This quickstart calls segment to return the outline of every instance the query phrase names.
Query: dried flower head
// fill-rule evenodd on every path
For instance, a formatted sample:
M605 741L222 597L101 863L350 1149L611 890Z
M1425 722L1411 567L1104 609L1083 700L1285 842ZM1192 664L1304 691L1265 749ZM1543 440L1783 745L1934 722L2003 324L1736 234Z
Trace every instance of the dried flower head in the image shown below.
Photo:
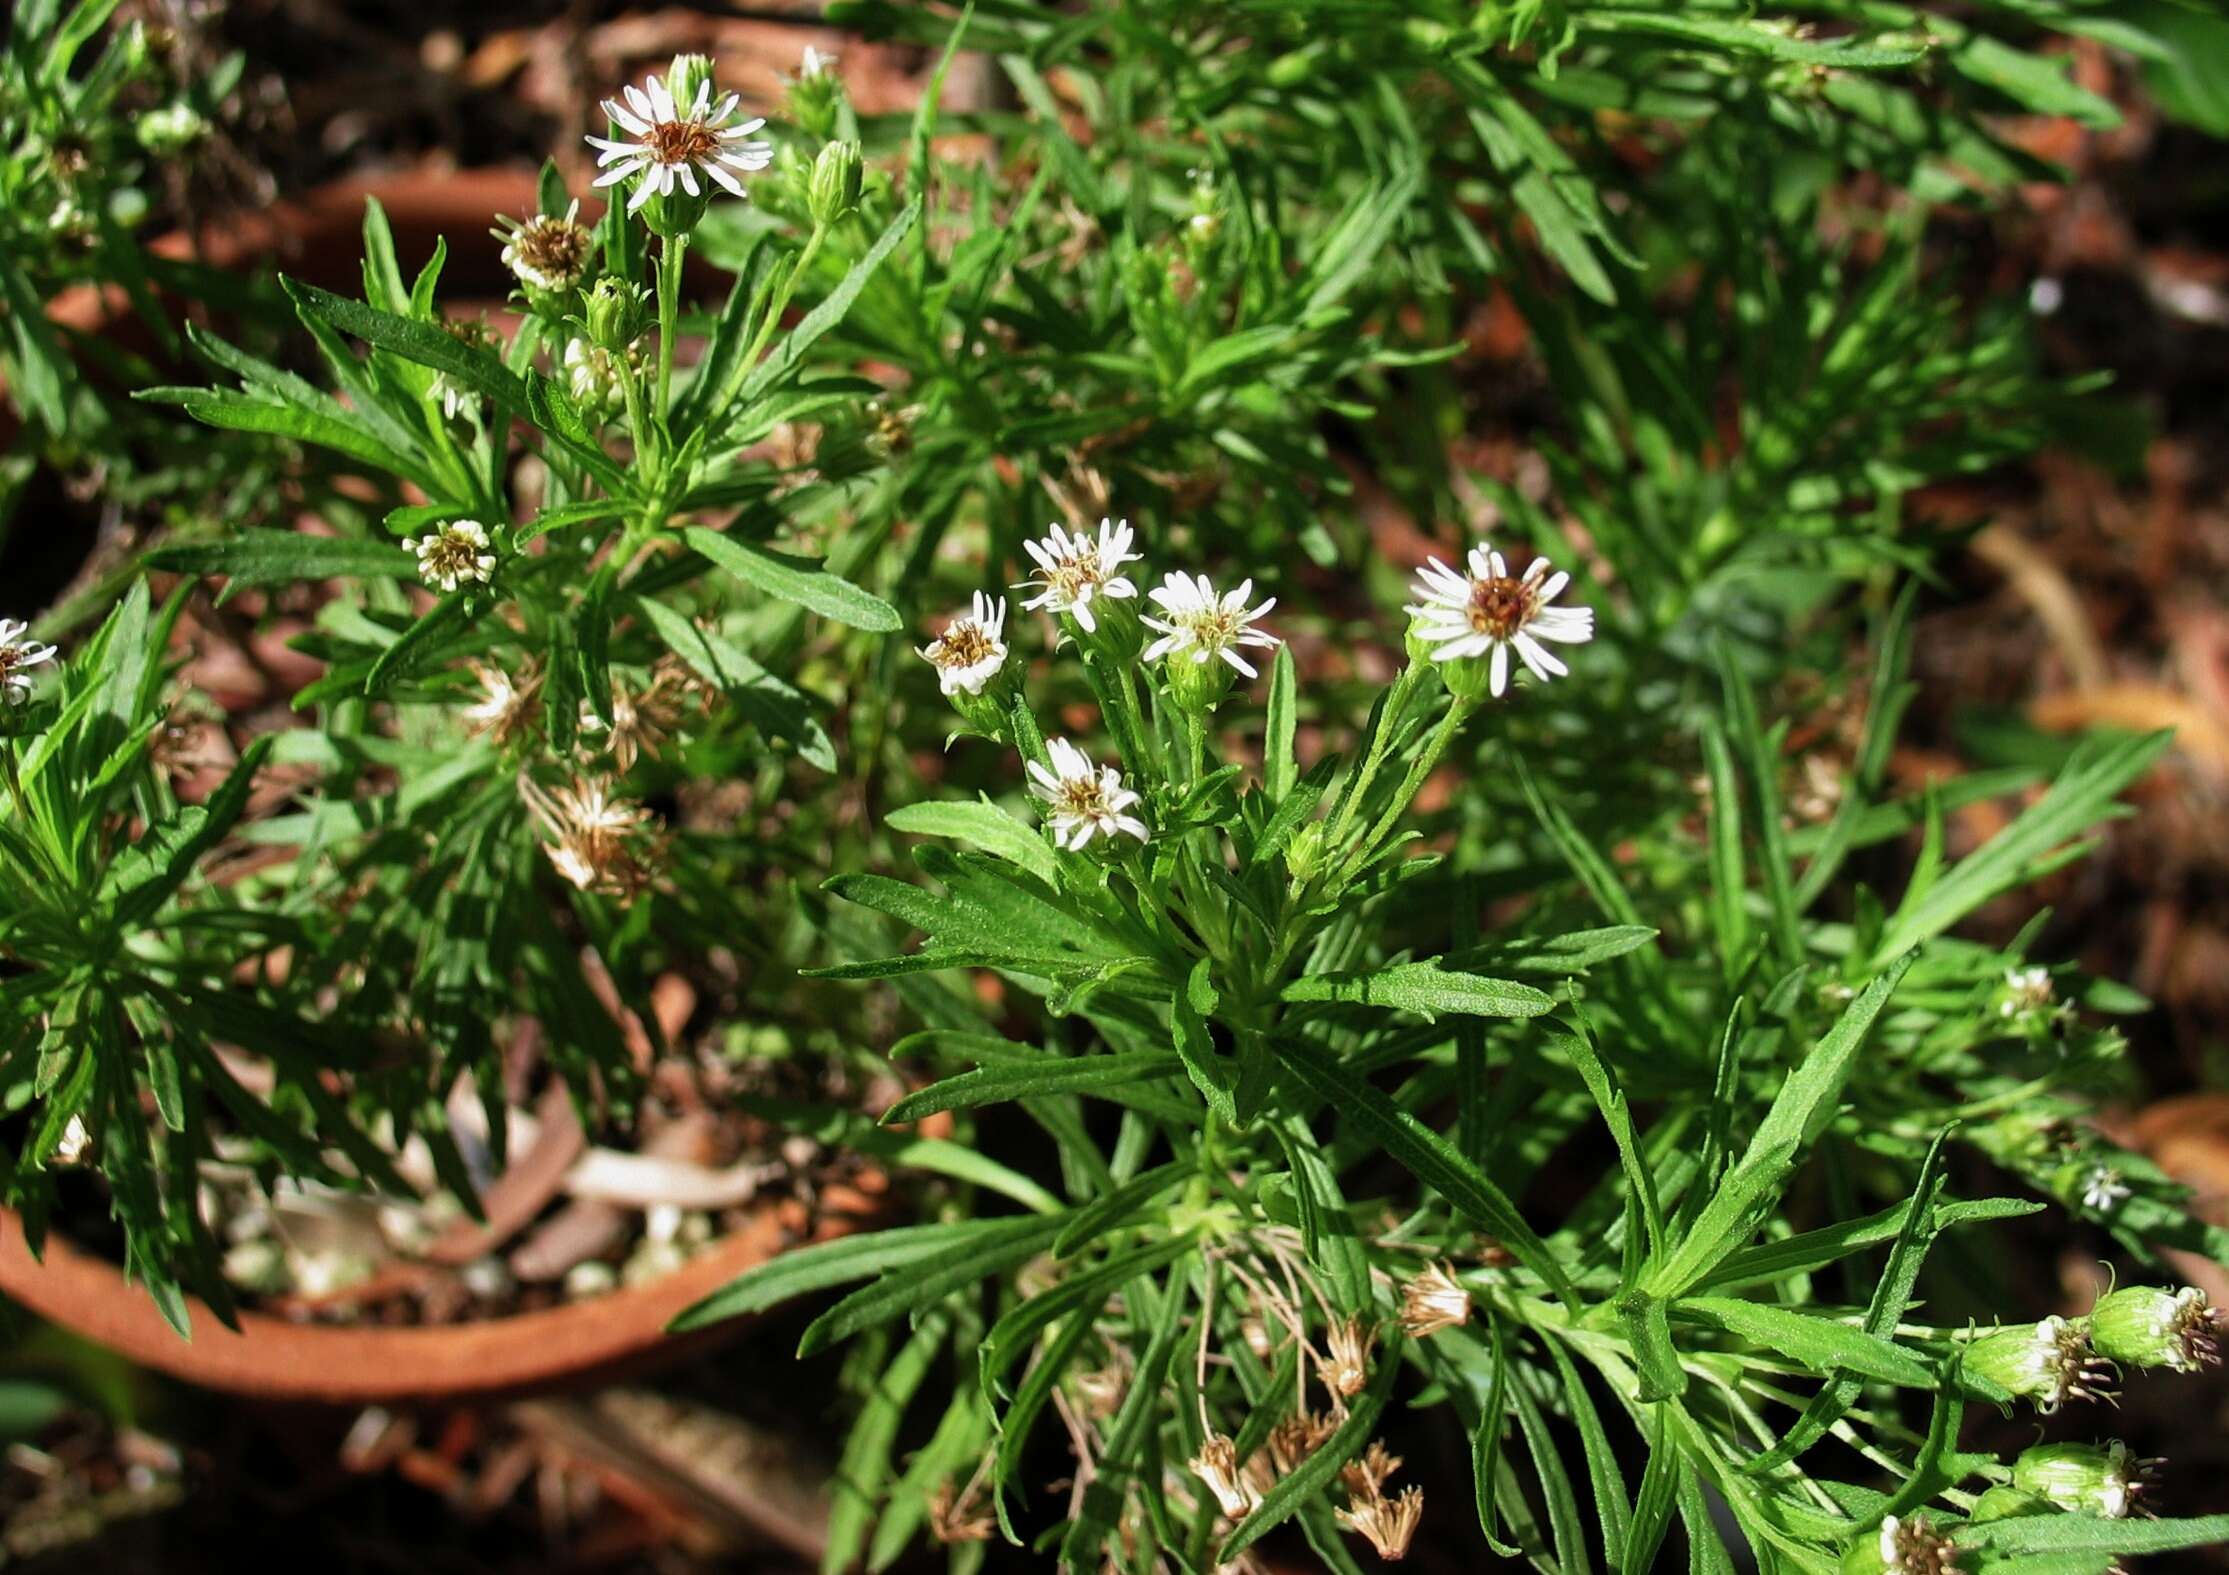
M1128 1376L1118 1367L1092 1369L1076 1373L1071 1377L1071 1382L1087 1414L1098 1419L1110 1418L1117 1412L1128 1391Z
M1198 1453L1189 1463L1189 1468L1208 1488L1226 1517L1234 1521L1241 1520L1258 1505L1261 1496L1239 1468L1234 1442L1225 1435L1210 1432Z
M499 746L505 746L531 732L539 715L539 699L545 677L537 660L528 657L515 675L483 663L473 663L470 669L482 688L479 698L465 707L461 713L471 733L489 737Z
M20 705L28 700L31 690L30 669L53 662L58 654L55 646L28 638L28 625L19 620L0 618L0 694L8 704Z
M1554 570L1546 558L1536 558L1521 576L1512 576L1502 555L1481 544L1468 554L1466 576L1431 558L1414 584L1418 600L1409 606L1413 634L1430 648L1433 661L1445 662L1484 655L1490 656L1489 691L1498 698L1506 691L1511 649L1538 680L1565 675L1569 669L1542 642L1583 643L1593 636L1593 612L1585 608L1559 608L1551 605L1568 583L1569 574Z
M611 687L611 718L608 726L583 700L577 726L584 735L602 735L620 773L631 772L640 756L654 756L659 745L669 738L680 720L684 695L677 673L662 668L654 671L648 684L636 687L615 679Z
M976 591L969 612L954 617L940 636L919 653L936 668L941 691L948 696L956 693L979 694L1001 670L1008 652L1002 637L1007 607L1003 597L994 601Z
M1392 1454L1382 1440L1373 1440L1365 1453L1346 1463L1341 1469L1341 1479L1351 1497L1358 1499L1382 1497L1384 1484L1401 1466L1402 1458Z
M1112 767L1098 767L1067 739L1054 739L1047 743L1050 767L1035 761L1028 762L1031 790L1047 807L1044 815L1058 845L1071 850L1082 850L1095 834L1111 838L1118 830L1144 842L1151 834L1143 821L1127 812L1141 800L1139 795L1123 786L1121 774Z
M1072 615L1086 633L1097 630L1092 604L1095 599L1122 600L1136 597L1136 586L1119 572L1122 566L1139 558L1131 549L1135 536L1126 521L1103 520L1095 538L1081 531L1071 534L1056 522L1044 538L1024 543L1024 549L1038 568L1038 575L1018 588L1035 588L1039 593L1022 604L1025 610L1043 609Z
M976 1487L972 1483L963 1490L956 1490L952 1481L948 1479L938 1485L929 1496L928 1523L931 1536L941 1545L989 1541L995 1529L994 1519L980 1506Z
M1350 1316L1332 1323L1326 1335L1326 1357L1323 1363L1321 1375L1326 1386L1341 1397L1350 1398L1361 1392L1368 1382L1371 1355L1375 1342L1375 1331L1358 1317Z
M522 284L532 289L561 294L578 286L589 271L594 252L594 232L578 222L579 202L575 198L562 216L542 214L521 220L498 215L497 227L489 233L504 243L500 259Z
M700 77L686 111L679 107L664 81L652 74L642 88L627 86L619 98L602 102L606 116L626 133L629 141L590 135L586 140L598 150L598 164L604 171L593 184L601 188L640 176L626 207L632 213L655 195L672 192L677 184L692 198L703 193L697 178L700 173L738 198L746 194L737 174L765 170L773 160L771 143L746 140L766 124L762 117L730 125L741 96L731 91L715 102L709 76Z
M1336 1419L1305 1411L1287 1417L1273 1428L1267 1441L1268 1451L1280 1474L1289 1473L1315 1454L1338 1428Z
M647 809L611 793L608 782L583 779L548 791L522 776L519 791L550 839L543 849L560 876L579 889L631 900L647 887L654 872L653 818Z
M1392 1500L1366 1498L1334 1512L1339 1523L1365 1537L1380 1558L1390 1562L1404 1559L1421 1520L1423 1494L1420 1488L1410 1487Z
M1140 622L1162 635L1142 653L1146 662L1173 655L1187 655L1194 664L1204 664L1217 656L1248 679L1258 676L1257 669L1239 654L1239 647L1275 648L1279 638L1250 626L1277 605L1272 597L1249 609L1253 581L1245 580L1235 589L1219 596L1207 576L1172 572L1149 595L1164 612L1164 617L1144 616Z
M1404 1285L1400 1321L1404 1330L1414 1337L1427 1337L1444 1329L1467 1324L1472 1305L1470 1294L1454 1277L1450 1267L1441 1263L1428 1266Z
M420 575L428 585L451 594L463 583L488 583L498 563L490 549L488 530L476 520L457 520L421 537L405 539L404 547L417 555Z

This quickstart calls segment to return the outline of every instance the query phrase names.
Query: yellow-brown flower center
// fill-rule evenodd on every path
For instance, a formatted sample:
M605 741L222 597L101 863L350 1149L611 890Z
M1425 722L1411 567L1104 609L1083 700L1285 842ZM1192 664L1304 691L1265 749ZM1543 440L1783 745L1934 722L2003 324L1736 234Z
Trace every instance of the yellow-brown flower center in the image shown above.
M652 125L643 144L656 160L668 165L704 161L718 150L720 143L717 133L703 122L692 120L658 122Z
M514 239L520 258L540 273L562 278L575 278L585 270L591 236L585 227L561 219L541 218L522 228Z
M964 620L951 625L936 643L931 658L939 668L963 669L994 656L995 648L992 639L984 628L972 620Z
M1106 796L1096 777L1063 779L1059 785L1057 802L1059 809L1068 814L1081 818L1095 819L1108 813Z
M1504 641L1533 619L1538 610L1538 599L1534 586L1519 578L1504 576L1472 580L1467 619L1475 632Z
M1083 545L1045 574L1046 584L1065 599L1073 601L1079 592L1088 587L1095 588L1101 583L1103 577L1096 545Z

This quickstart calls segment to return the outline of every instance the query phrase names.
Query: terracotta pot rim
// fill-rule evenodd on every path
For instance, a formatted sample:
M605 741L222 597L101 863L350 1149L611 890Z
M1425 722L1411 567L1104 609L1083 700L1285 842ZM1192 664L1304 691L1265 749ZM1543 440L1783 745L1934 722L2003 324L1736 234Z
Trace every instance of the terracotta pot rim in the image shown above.
M0 1207L0 1291L40 1315L134 1361L203 1387L277 1400L340 1404L477 1399L541 1392L588 1382L646 1363L677 1358L748 1329L752 1320L738 1319L685 1335L667 1335L667 1326L679 1313L749 1269L790 1248L770 1206L687 1263L653 1281L566 1305L471 1323L396 1327L296 1323L251 1310L240 1311L237 1331L226 1328L198 1298L189 1301L193 1338L180 1338L148 1297L118 1266L50 1233L38 1258L30 1253L19 1214ZM824 1221L817 1239L847 1234L855 1222L837 1216Z

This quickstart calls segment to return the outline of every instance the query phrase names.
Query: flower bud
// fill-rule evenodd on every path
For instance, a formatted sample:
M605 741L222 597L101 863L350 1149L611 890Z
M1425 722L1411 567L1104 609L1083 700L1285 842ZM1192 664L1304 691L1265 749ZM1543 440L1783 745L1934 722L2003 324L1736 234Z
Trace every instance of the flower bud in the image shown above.
M665 81L674 103L684 114L688 114L698 98L700 90L710 90L709 97L718 97L714 78L714 63L709 56L698 53L679 53L672 58Z
M2091 1336L2097 1350L2108 1358L2142 1368L2162 1367L2186 1373L2220 1363L2220 1315L2210 1307L2206 1291L2193 1286L2174 1291L2154 1287L2127 1287L2100 1299L2090 1317Z
M803 54L797 74L789 83L786 106L788 118L807 133L820 138L834 137L842 118L844 89L833 69L837 57L823 54L809 45Z
M562 360L566 389L576 407L591 425L600 425L614 418L624 406L625 394L623 382L626 358L579 337L567 343Z
M2073 1443L2042 1444L2024 1451L2013 1463L2012 1487L2041 1498L2062 1509L2114 1519L2126 1518L2152 1482L2159 1460L2133 1457L2126 1443L2118 1440L2104 1446Z
M141 145L157 157L173 157L184 152L207 134L210 128L208 121L188 104L170 103L140 115L134 125L134 133Z
M834 225L857 209L861 188L863 164L860 146L854 141L831 142L820 150L811 173L808 186L808 215L816 226Z
M624 354L643 330L648 314L648 291L613 275L599 279L586 296L583 322L589 341L596 347L614 354Z
M2045 1414L2056 1411L2068 1398L2097 1398L2108 1394L2105 1365L2091 1354L2088 1334L2078 1322L2053 1316L2032 1325L2003 1326L1976 1339L1965 1348L1965 1368L2017 1396L2028 1398Z

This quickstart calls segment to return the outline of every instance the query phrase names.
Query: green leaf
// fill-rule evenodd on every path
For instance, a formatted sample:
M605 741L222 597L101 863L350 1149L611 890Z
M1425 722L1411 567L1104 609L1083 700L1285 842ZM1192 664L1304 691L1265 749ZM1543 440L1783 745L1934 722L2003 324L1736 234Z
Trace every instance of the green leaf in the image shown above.
M983 1066L920 1089L899 1100L882 1116L884 1122L903 1123L946 1110L969 1108L1046 1095L1092 1092L1168 1077L1184 1070L1179 1056L1159 1051L1067 1057L1045 1057Z
M1026 1225L993 1237L987 1233L970 1242L967 1250L942 1253L934 1266L911 1263L900 1266L905 1272L887 1273L875 1283L849 1294L808 1326L801 1337L796 1355L805 1358L859 1333L1010 1270L1048 1247L1065 1217L1061 1214L1030 1217Z
M632 604L668 648L703 678L719 687L750 723L768 739L794 748L799 756L822 771L834 772L837 764L834 748L806 695L774 675L714 630L702 627L652 596L637 597Z
M1433 1020L1440 1012L1493 1017L1533 1017L1553 1009L1553 999L1533 986L1443 969L1438 959L1394 965L1367 973L1307 976L1289 983L1279 994L1287 1003L1342 1002L1413 1011Z
M1337 1064L1325 1049L1290 1037L1275 1044L1280 1062L1302 1087L1333 1106L1347 1124L1358 1129L1417 1178L1440 1191L1454 1206L1495 1236L1576 1312L1577 1299L1560 1264L1499 1188L1441 1136L1374 1087Z
M884 821L891 828L914 835L951 838L1013 862L1052 886L1058 885L1058 862L1042 835L985 798L975 801L925 801L890 811Z
M357 538L318 536L277 529L254 529L218 541L166 545L149 552L144 560L150 567L190 575L227 577L233 584L227 590L272 583L339 578L416 578L417 564L411 553L389 542Z
M465 342L444 329L325 291L296 279L282 276L282 285L299 309L364 342L446 375L458 385L494 403L501 410L521 421L532 421L526 387L490 350Z
M840 283L793 327L766 358L747 372L729 401L715 402L712 408L743 410L797 367L812 344L843 320L871 277L920 218L922 199L917 195L911 199L864 256L847 271Z
M2045 1554L2057 1552L2093 1552L2111 1555L2154 1553L2229 1543L2229 1513L2186 1519L2110 1520L2065 1513L2024 1517L1960 1526L1950 1534L1957 1546L2003 1554Z
M1032 1215L900 1228L787 1250L743 1274L680 1313L667 1328L677 1334L770 1308L805 1294L850 1281L869 1278L917 1263L991 1248L1020 1234L1033 1234L1043 1222Z
M843 579L818 567L813 561L783 555L698 525L683 530L684 540L703 557L736 578L769 595L855 628L881 633L895 632L904 626L896 610L887 603Z
M1890 1342L1847 1325L1776 1306L1729 1298L1691 1296L1674 1303L1674 1311L1726 1330L1822 1375L1841 1369L1909 1387L1933 1389L1936 1375L1926 1362Z
M1742 1158L1707 1203L1678 1250L1655 1266L1642 1283L1652 1295L1667 1299L1679 1297L1742 1243L1754 1228L1756 1210L1777 1198L1803 1149L1831 1119L1855 1057L1871 1027L1914 959L1908 954L1892 964L1849 1004L1836 1024L1786 1080Z

